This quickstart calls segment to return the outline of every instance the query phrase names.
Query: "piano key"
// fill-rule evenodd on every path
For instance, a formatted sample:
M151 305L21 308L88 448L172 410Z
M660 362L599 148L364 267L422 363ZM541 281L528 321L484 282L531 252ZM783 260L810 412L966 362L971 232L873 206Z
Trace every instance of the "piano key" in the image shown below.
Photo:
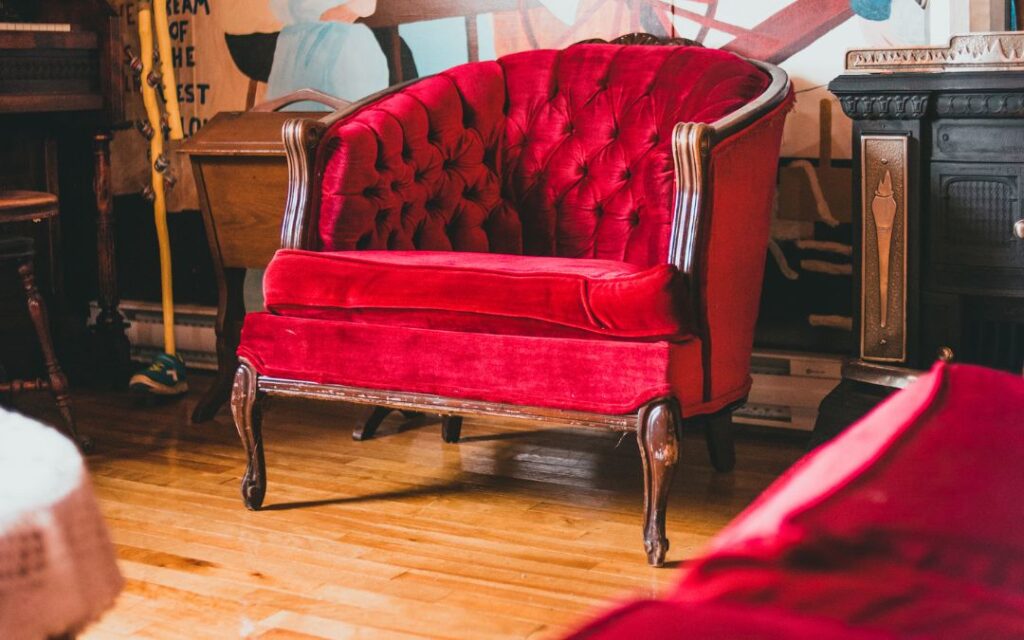
M22 23L0 22L0 31L20 31L43 32L71 32L71 24L67 23Z

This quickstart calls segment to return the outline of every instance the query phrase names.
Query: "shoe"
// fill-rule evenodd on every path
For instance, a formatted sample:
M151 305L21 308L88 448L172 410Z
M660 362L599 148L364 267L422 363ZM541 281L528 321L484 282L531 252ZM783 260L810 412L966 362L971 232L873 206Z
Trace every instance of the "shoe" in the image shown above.
M188 389L186 379L185 363L180 356L161 353L155 357L149 367L137 373L130 379L129 386L132 391L164 396L168 396L184 394Z

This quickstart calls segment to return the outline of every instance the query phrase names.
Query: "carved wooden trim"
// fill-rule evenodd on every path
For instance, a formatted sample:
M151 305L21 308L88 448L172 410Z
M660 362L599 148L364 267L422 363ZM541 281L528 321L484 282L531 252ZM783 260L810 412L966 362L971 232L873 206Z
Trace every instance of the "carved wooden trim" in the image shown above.
M665 524L669 490L679 458L679 440L681 423L678 405L674 399L650 402L641 409L637 419L637 438L643 466L644 482L644 544L649 564L656 567L663 565L669 542L665 533Z
M701 43L690 39L679 37L662 37L644 32L634 32L618 36L610 40L599 38L592 38L579 41L571 45L592 44L635 45L674 46L687 46L704 47Z
M710 145L710 126L702 123L678 123L674 128L672 142L676 189L673 218L669 248L669 263L676 265L683 274L692 274L696 259L698 235L706 181L706 167Z
M288 186L284 215L281 232L281 247L293 249L311 248L310 236L313 232L312 223L315 219L314 207L316 202L315 191L318 182L315 178L315 160L317 146L326 128L320 121L307 118L294 118L286 121L282 128L282 137L285 147L288 170Z
M247 460L247 468L241 484L241 494L246 507L252 510L258 510L262 505L266 489L266 475L263 449L260 400L261 392L259 388L260 379L252 364L243 358L237 370L232 391L231 406L236 428L246 452Z
M271 395L333 401L342 401L430 413L465 416L470 415L522 419L554 425L603 428L624 432L635 431L637 417L635 413L623 415L610 415L553 408L522 406L476 400L452 398L427 394L386 390L380 390L260 376L257 383L259 392ZM236 389L239 384L236 376ZM243 371L240 365L239 374Z

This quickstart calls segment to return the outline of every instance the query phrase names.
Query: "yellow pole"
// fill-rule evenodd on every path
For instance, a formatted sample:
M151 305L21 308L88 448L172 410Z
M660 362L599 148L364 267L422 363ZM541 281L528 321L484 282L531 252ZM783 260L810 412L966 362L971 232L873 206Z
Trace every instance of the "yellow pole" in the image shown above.
M174 72L166 5L162 0L157 0L154 6L153 13L154 26L161 67L161 77L163 97L170 127L170 140L183 140L183 133Z
M154 200L154 218L158 239L161 281L162 306L164 330L164 349L166 353L173 356L176 352L174 329L174 320L172 270L163 174L155 168L156 163L163 153L163 130L161 126L159 106L155 89L149 80L153 67L153 60L152 2L142 0L139 4L137 15L142 65L142 75L141 90L147 117L154 133L150 141L150 170ZM172 123L178 123L180 132L180 117L171 119Z

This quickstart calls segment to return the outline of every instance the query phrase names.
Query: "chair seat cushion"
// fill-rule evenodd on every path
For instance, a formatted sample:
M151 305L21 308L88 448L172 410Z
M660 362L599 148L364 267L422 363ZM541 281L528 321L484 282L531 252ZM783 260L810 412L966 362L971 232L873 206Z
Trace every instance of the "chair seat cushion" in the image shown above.
M485 333L570 337L606 337L628 339L656 339L685 338L689 333L683 284L676 268L666 263L647 268L610 260L556 258L480 253L413 251L363 251L317 252L280 249L270 264L264 279L264 297L267 310L282 315Z
M740 388L733 396L702 404L701 342L697 339L682 341L637 341L558 338L445 331L368 323L283 316L265 312L246 315L238 355L250 361L261 376L374 389L411 392L526 406L558 408L614 415L631 413L652 399L673 395L682 403L684 415L713 411L747 392Z

